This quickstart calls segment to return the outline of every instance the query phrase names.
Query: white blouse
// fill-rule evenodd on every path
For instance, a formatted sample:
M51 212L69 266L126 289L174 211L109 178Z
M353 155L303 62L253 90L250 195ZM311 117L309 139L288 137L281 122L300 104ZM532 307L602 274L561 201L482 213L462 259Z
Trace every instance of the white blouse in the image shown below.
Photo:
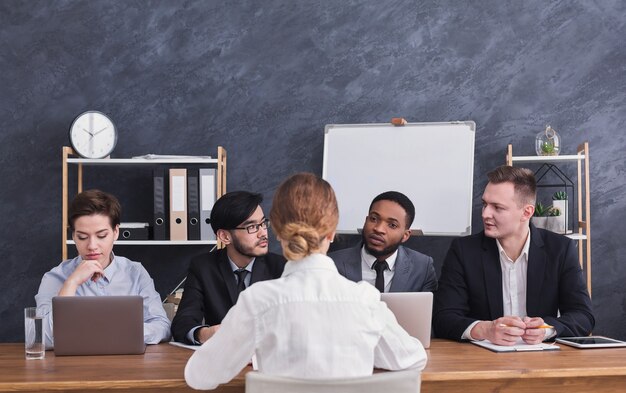
M192 355L185 368L185 380L194 389L212 389L231 380L248 364L253 354L256 354L259 371L271 375L313 379L345 378L371 375L374 367L392 370L411 368L423 369L426 364L426 353L421 343L401 328L392 313L380 299L380 293L368 283L354 283L339 275L331 258L321 254L313 254L301 260L287 262L281 278L256 283L242 292L236 305L232 307L224 319L218 332Z

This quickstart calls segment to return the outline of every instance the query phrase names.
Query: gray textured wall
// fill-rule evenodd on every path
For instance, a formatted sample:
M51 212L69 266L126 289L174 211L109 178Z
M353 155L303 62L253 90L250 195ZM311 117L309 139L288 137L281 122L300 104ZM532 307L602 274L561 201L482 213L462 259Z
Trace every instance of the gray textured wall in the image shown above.
M60 147L68 143L67 132L71 120L83 110L96 109L109 114L118 126L120 134L115 158L148 153L214 155L217 144L225 147L229 153L228 188L257 190L266 196L266 208L279 181L297 170L321 173L324 124L384 122L399 114L412 121L473 120L477 123L474 228L480 230L480 197L488 170L503 162L506 145L513 142L518 154L533 154L534 135L549 122L563 135L565 152L573 153L578 143L588 140L591 146L593 297L597 318L596 333L626 339L625 253L626 212L625 149L626 110L626 6L622 0L587 1L491 0L477 2L388 0L296 1L21 1L0 1L0 174L0 213L4 223L0 237L0 341L23 341L22 307L32 305L42 274L60 262L61 180ZM85 187L97 186L119 195L126 210L125 221L146 220L150 213L150 174L144 170L89 170ZM165 295L184 275L190 257L202 251L200 247L118 247L117 252L143 262L155 280L157 290ZM410 245L433 255L439 268L451 239L411 239Z

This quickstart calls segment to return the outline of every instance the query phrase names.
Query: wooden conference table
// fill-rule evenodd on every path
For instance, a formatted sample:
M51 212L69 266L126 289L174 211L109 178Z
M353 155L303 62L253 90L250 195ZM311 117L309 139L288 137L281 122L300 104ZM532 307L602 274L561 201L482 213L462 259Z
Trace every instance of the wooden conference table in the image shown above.
M578 392L613 392L626 390L626 348L580 350L561 345L561 351L513 353L494 353L468 343L459 343L442 340L434 340L428 352L428 364L422 375L422 392L520 392L557 391ZM44 360L25 360L23 344L0 344L0 391L25 392L58 391L93 391L112 390L116 392L188 392L192 390L186 386L183 375L184 365L191 354L190 350L165 344L148 346L145 355L55 357L53 352L48 351ZM219 387L215 392L244 392L244 378L247 368L228 384Z

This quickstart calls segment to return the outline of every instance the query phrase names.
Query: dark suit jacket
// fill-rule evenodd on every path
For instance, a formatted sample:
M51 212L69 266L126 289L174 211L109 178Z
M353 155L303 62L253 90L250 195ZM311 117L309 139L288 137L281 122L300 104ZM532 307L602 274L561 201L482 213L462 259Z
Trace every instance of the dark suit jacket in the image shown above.
M413 250L400 246L395 264L395 270L390 289L391 292L425 292L437 290L437 279L432 258ZM358 282L362 280L362 268L361 253L362 243L358 246L337 251L328 254L334 261L340 274L352 281Z
M175 340L179 342L191 343L187 339L188 332L193 328L204 324L210 326L219 324L232 306L236 303L238 295L236 279L229 262L226 249L222 249L207 254L203 254L192 259L185 284L182 298L172 323L172 333ZM281 256L269 253L265 256L256 258L252 269L251 284L260 281L279 278L283 271L286 260Z
M503 316L502 274L497 245L495 239L487 237L481 233L453 240L443 265L438 290L435 294L434 300L433 322L434 332L437 337L459 340L467 327L476 320L494 320ZM558 336L584 336L590 333L595 324L591 303L579 263L574 241L556 233L536 228L530 225L531 235L528 260L526 302L527 314L531 317L542 317L546 323L554 326ZM560 310L560 318L556 316Z

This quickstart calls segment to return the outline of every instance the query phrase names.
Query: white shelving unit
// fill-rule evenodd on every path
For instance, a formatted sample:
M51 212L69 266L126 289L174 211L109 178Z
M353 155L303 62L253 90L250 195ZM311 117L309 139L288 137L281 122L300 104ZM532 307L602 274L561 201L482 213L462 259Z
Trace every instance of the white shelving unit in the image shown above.
M577 172L576 187L578 199L577 200L577 228L573 233L564 235L577 241L579 256L579 260L581 267L586 273L587 288L591 296L591 245L590 202L589 159L589 145L587 141L578 146L576 155L544 156L513 156L513 147L510 143L507 148L506 161L506 165L513 166L514 164L535 163L552 163L573 162L577 163Z
M84 167L89 166L154 166L162 164L169 165L204 165L217 167L217 185L216 192L218 198L226 192L226 169L227 157L226 150L220 145L217 149L217 158L188 157L182 158L169 158L149 159L145 158L113 159L108 158L100 159L92 159L76 158L76 154L71 147L63 146L62 151L62 248L62 260L68 259L68 246L75 243L67 237L69 196L69 166L77 166L77 193L83 192L83 179ZM212 240L173 241L167 240L117 240L115 244L124 245L178 246L183 245L217 245L216 241Z

